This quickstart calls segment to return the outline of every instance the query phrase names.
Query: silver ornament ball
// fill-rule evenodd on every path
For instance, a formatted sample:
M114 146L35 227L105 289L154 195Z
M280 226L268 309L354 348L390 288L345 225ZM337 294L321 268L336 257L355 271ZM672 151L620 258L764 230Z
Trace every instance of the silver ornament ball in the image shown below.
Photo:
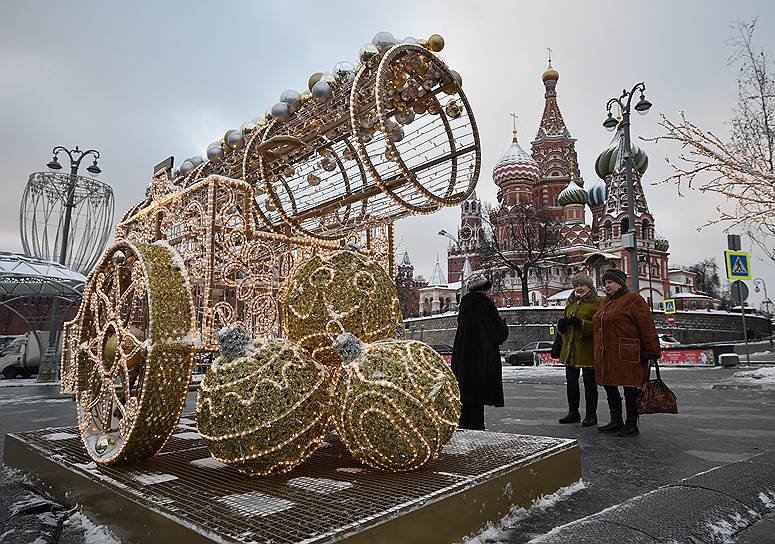
M300 101L300 93L292 89L290 89L283 92L280 96L280 102L286 103L288 106L289 113L294 113L299 110L301 104Z
M372 38L372 44L374 44L382 56L390 48L397 44L397 41L393 34L389 32L379 32Z
M288 104L284 102L278 102L272 106L271 111L272 117L280 122L284 122L288 120L290 113Z
M224 153L220 143L216 142L209 145L206 152L208 160L215 162L222 160L224 156Z
M312 94L315 99L321 102L326 102L333 98L333 92L330 83L326 81L321 78L312 88Z
M237 130L230 130L226 135L224 140L227 146L232 149L240 149L244 147L245 143L244 135L241 131Z

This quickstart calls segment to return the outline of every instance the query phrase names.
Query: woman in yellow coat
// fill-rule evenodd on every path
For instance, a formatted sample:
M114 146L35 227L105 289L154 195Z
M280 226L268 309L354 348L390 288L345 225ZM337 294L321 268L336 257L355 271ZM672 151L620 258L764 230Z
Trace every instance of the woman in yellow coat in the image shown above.
M559 423L565 424L581 422L584 427L597 425L596 411L598 402L598 393L595 378L594 337L593 317L600 302L591 278L584 274L579 274L572 279L573 291L569 297L562 317L558 322L558 327L563 339L560 359L566 366L567 395L569 410L567 415L559 419ZM583 374L586 412L582 422L579 410L580 397L579 374Z

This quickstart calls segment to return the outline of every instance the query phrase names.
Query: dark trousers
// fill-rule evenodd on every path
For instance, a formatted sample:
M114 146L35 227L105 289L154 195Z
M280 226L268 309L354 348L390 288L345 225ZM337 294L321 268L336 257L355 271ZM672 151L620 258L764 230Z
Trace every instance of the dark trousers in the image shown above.
M595 380L595 368L581 368L570 366L566 366L565 371L566 375L567 393L569 412L574 413L579 411L580 398L579 375L583 375L586 416L595 416L598 402L598 392Z
M638 416L637 409L637 399L638 387L623 386L626 411L626 424L633 425L637 423ZM622 416L622 399L617 386L609 386L604 386L612 419L616 419L621 420Z
M485 430L484 421L484 405L474 403L464 402L462 403L461 414L459 424L459 428L463 429L480 430Z

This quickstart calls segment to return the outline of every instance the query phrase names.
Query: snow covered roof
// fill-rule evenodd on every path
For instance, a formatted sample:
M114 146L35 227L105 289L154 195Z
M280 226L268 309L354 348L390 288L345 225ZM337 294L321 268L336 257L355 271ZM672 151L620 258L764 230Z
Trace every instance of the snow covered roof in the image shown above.
M672 295L672 298L677 299L687 299L691 298L702 299L713 299L710 296L701 294L691 293L676 293Z
M554 294L547 298L548 301L559 300L567 300L572 292L573 292L573 289L565 289L567 290L560 291Z
M6 252L0 252L0 295L14 295L18 296L41 295L59 295L67 297L78 296L86 280L85 276L58 263L39 259L25 255Z

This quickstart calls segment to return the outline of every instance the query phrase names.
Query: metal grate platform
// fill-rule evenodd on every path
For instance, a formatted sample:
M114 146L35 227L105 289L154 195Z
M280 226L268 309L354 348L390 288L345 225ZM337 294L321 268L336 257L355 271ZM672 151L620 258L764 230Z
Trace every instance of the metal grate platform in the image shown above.
M141 463L98 468L86 454L74 427L62 428L7 435L4 463L28 472L61 501L77 503L103 523L110 524L125 542L147 542L150 536L166 543L211 541L243 543L350 542L452 542L505 515L513 504L525 506L537 497L580 479L579 449L576 440L474 431L458 431L438 459L415 472L395 474L369 469L355 462L332 431L324 444L309 460L286 475L252 479L210 458L206 448L197 435L195 420L183 417L176 432L159 455Z

